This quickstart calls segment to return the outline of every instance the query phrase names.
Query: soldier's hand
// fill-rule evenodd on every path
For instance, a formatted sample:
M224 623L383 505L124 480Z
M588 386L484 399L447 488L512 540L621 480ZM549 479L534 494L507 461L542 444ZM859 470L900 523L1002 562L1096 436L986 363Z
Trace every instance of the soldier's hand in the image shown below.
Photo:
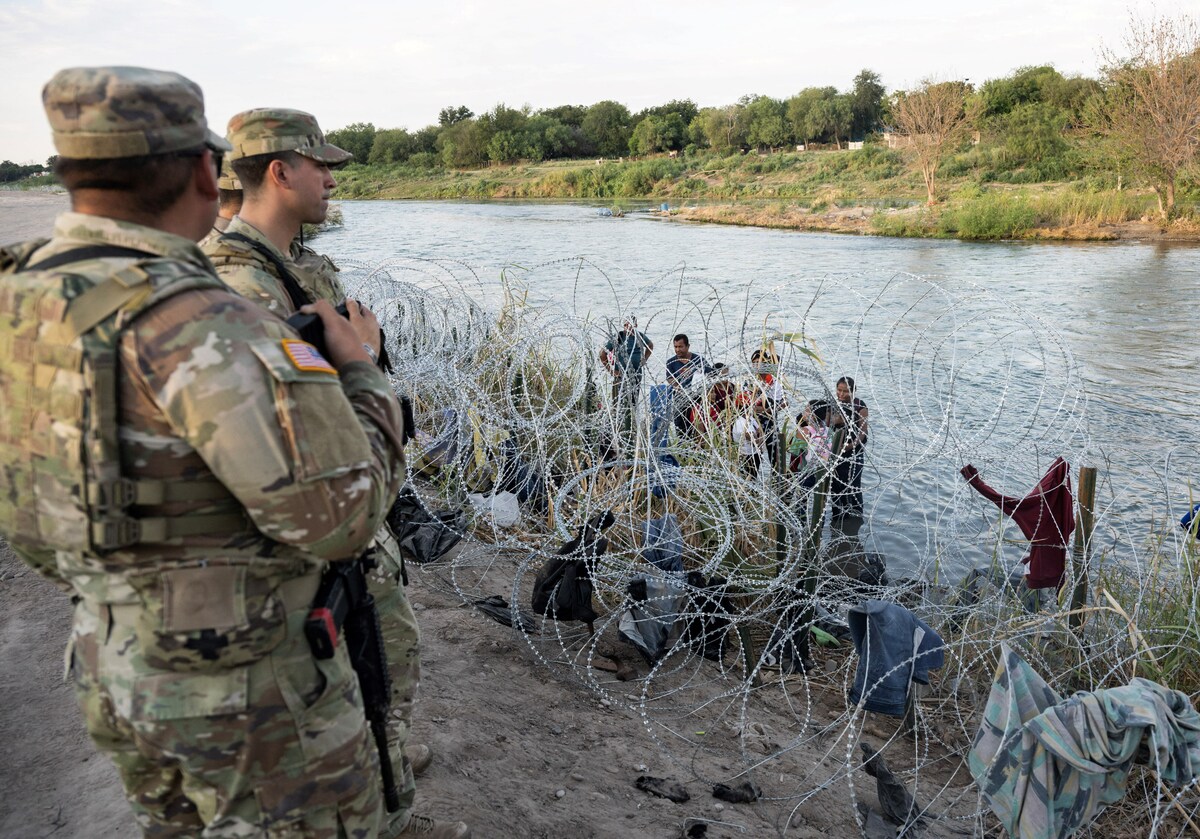
M380 326L376 318L370 309L353 299L348 298L346 302L349 321L358 336L361 343L369 345L376 357L380 354L382 335Z
M340 316L328 301L322 300L303 306L300 311L307 314L316 314L321 318L324 328L324 335L326 350L333 366L339 369L350 362L361 361L373 363L355 329L349 320ZM353 306L353 311L362 319L356 304L350 301L347 307L349 312Z

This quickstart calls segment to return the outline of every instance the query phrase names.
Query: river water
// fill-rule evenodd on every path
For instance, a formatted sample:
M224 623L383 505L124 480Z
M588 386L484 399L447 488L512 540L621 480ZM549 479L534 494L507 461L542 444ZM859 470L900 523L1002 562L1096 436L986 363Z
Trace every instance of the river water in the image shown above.
M853 375L872 415L866 480L868 524L863 537L900 569L935 575L985 563L998 551L1009 565L1024 555L1018 532L964 485L956 470L968 461L977 464L988 482L1007 494L1024 495L1056 456L1099 468L1097 545L1137 559L1138 546L1186 509L1190 482L1200 477L1200 346L1196 339L1196 304L1200 299L1200 250L1188 245L1124 243L1040 244L911 240L789 232L687 223L639 212L612 219L583 204L346 201L343 227L321 235L316 246L346 265L403 265L399 278L498 308L502 271L526 289L531 304L562 306L564 318L587 318L598 343L611 320L634 311L658 349L648 367L659 382L675 331L689 332L693 350L744 372L747 351L767 332L802 332L822 362L785 351L785 375L793 405L830 387L839 375Z

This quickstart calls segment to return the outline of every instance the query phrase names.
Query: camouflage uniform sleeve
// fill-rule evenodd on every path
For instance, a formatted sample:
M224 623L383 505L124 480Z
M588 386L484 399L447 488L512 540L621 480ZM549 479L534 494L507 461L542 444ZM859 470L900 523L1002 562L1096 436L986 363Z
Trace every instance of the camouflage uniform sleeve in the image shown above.
M266 316L249 301L222 292L206 291L179 294L141 318L122 340L123 369L137 371L138 385L157 405L175 434L197 453L245 508L257 529L271 540L303 548L322 560L352 558L368 545L394 499L403 474L402 415L398 401L384 374L365 362L346 365L341 377L319 356L305 354L312 348L296 339L282 322Z
M235 264L216 265L216 272L223 282L240 295L282 318L286 318L295 312L285 286L274 275L253 265Z

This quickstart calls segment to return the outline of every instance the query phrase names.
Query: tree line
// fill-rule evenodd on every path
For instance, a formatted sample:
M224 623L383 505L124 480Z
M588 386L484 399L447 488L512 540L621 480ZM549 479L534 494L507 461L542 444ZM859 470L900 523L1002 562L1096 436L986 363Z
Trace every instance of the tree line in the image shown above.
M615 100L538 109L500 104L479 115L463 104L442 109L436 124L417 130L376 128L372 123L356 123L330 133L330 140L354 153L356 163L405 166L417 169L464 169L526 161L676 154L771 152L799 146L841 148L847 140L877 141L886 135L922 175L930 204L936 203L938 177L973 173L979 180L1021 183L1097 178L1107 189L1133 183L1154 189L1164 218L1175 213L1178 190L1192 188L1200 146L1200 39L1192 18L1131 19L1123 51L1105 50L1099 77L1065 76L1050 65L1025 67L977 86L966 80L931 80L889 94L878 72L862 69L843 93L832 87L808 87L785 99L750 94L722 107L701 107L687 98L633 112Z
M859 139L884 128L886 90L877 73L863 69L845 94L832 87L812 87L784 100L762 95L746 95L729 106L701 108L690 99L675 100L634 113L618 101L606 100L590 105L564 105L537 110L499 105L478 116L465 105L445 107L439 114L437 123L413 132L406 129L377 129L372 123L356 123L329 133L330 140L355 154L355 161L371 164L407 163L420 167L473 168L489 164L597 157L609 158L708 149L724 152L755 149L777 149L803 143L829 143L839 147L852 136Z
M53 166L54 157L50 157L46 165L38 164L18 164L8 160L0 161L0 183L9 183L50 171Z

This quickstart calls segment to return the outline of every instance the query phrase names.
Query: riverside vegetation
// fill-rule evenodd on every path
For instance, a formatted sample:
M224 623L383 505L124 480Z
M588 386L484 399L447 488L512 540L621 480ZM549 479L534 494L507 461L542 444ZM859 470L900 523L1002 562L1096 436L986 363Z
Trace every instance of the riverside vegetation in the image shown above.
M1109 239L1121 236L1127 226L1146 218L1136 234L1193 238L1198 232L1192 194L1169 221L1157 218L1154 195L1149 190L1119 189L1096 176L1021 184L996 180L996 174L952 156L942 179L945 196L935 207L925 206L921 177L906 165L906 153L875 143L854 151L777 152L765 155L700 152L674 159L663 156L598 164L593 160L527 162L468 170L417 167L403 164L352 165L340 172L336 198L593 200L618 206L647 201L693 202L698 204L678 211L682 217L700 221L768 227L904 236L949 237L977 240L1024 238L1065 239ZM979 156L974 150L960 155L968 161Z

